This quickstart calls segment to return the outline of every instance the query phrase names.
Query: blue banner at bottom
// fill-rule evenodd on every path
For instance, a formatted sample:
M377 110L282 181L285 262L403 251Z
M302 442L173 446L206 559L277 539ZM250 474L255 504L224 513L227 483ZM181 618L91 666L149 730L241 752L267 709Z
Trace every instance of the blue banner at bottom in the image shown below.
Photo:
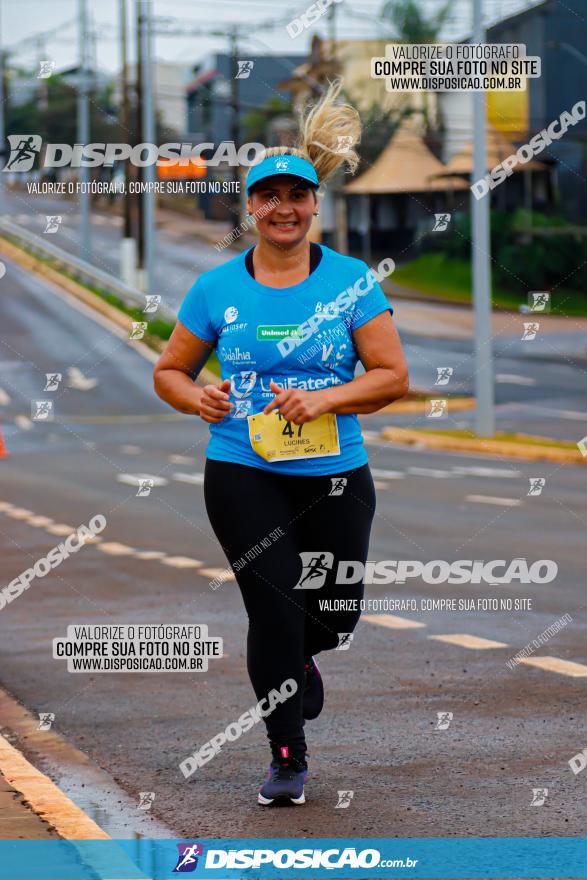
M81 841L0 841L0 880L164 880L186 876L224 880L232 878L309 878L364 878L499 878L587 878L587 837L565 838L364 838L204 839L175 840L153 839Z

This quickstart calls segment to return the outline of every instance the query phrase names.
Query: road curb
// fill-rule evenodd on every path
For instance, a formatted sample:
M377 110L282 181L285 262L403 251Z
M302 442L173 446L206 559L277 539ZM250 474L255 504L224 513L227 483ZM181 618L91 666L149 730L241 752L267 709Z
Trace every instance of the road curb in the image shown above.
M579 451L568 450L557 447L541 446L537 444L467 438L449 437L417 430L394 427L387 427L382 429L380 437L384 440L393 443L406 444L410 445L419 444L431 449L453 452L473 452L477 454L522 459L530 461L550 461L563 464L587 465L587 457L583 457Z
M0 735L0 773L11 787L22 795L32 811L53 828L63 840L88 840L111 839L104 831L56 786L50 778L35 768L19 751Z

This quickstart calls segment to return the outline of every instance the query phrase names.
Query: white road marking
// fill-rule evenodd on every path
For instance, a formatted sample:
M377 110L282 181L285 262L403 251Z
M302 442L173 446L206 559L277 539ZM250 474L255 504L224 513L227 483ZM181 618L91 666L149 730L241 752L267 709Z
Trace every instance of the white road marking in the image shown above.
M495 379L496 383L508 384L512 384L524 386L533 386L537 384L537 380L533 378L514 374L496 374Z
M135 557L140 559L147 560L159 560L165 557L167 555L162 551L138 551L135 553Z
M68 383L68 387L69 387L75 390L86 391L91 390L98 385L98 379L86 377L78 367L70 367L67 369Z
M377 480L374 480L373 484L375 489L380 490L388 489L390 485L386 482L381 481Z
M519 478L522 476L521 472L513 469L507 469L491 468L472 466L454 466L453 469L454 472L464 476L476 476L492 478Z
M128 444L122 444L119 450L125 454L140 454L142 451L142 447L136 445Z
M540 657L535 657L523 658L518 662L544 670L553 672L573 677L587 677L587 666L582 664L549 656L544 656Z
M407 472L412 475L423 476L427 476L433 478L450 478L456 476L460 476L452 471L422 467L408 467Z
M194 465L194 458L178 454L172 454L168 456L168 461L173 464L184 465Z
M428 636L429 639L447 643L471 649L486 649L508 647L507 643L504 643L466 634L448 634L446 635L438 635Z
M0 388L0 405L6 405L10 403L11 399L8 393L2 388Z
M426 624L416 621L389 614L363 614L360 619L371 623L393 629L406 629L425 628Z
M181 482L194 484L199 485L203 485L204 481L204 473L192 473L194 474L178 472L172 475L173 479Z
M371 471L372 476L376 478L387 479L401 479L405 478L405 473L401 471L380 469L372 468Z
M154 487L164 486L168 484L169 481L165 478L149 474L133 474L123 473L117 475L117 481L137 487L144 481L152 481Z
M192 558L181 556L167 556L159 561L163 564L171 567L182 568L199 568L204 564L200 561Z
M472 494L474 495L467 495L465 498L466 501L477 503L491 504L512 507L519 506L523 503L520 499L508 498L493 496L478 495Z

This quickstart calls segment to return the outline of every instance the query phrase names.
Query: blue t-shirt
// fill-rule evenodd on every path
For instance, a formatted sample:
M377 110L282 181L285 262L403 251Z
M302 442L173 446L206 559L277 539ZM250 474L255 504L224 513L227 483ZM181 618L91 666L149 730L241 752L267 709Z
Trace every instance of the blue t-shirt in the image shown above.
M316 390L350 382L354 377L358 357L351 332L385 310L393 311L373 271L361 260L342 255L322 245L322 258L317 268L302 283L286 288L273 288L259 283L247 272L244 253L201 275L188 292L179 310L178 319L194 335L214 345L221 368L222 380L231 378L230 402L235 406L221 422L209 426L211 437L206 453L208 458L238 463L285 474L312 475L333 474L362 466L368 461L357 414L337 414L340 453L336 455L268 462L255 452L250 444L247 416L261 412L275 396L269 385L271 379L283 387Z

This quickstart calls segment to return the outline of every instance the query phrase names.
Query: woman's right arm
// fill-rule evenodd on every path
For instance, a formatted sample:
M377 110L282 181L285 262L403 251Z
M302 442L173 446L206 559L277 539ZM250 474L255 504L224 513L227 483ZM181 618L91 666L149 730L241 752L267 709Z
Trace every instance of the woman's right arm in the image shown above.
M166 346L155 366L153 375L155 393L180 413L200 415L205 421L214 422L220 421L232 407L228 402L229 379L218 386L208 385L203 388L196 385L195 380L210 355L213 345L200 339L189 331L178 321Z

